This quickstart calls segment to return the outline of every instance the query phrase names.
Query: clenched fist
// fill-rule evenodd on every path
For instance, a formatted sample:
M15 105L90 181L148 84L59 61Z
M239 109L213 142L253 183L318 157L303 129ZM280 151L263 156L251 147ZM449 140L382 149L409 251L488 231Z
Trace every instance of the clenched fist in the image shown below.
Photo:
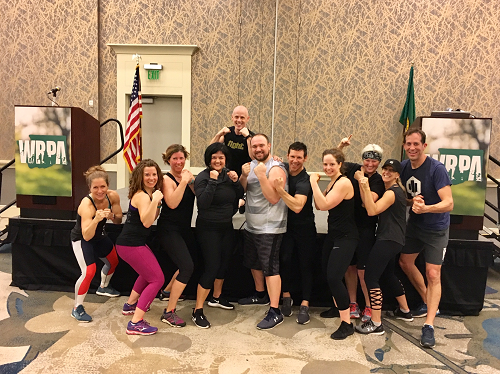
M320 175L317 173L311 173L310 178L311 185L312 183L317 184L320 179Z

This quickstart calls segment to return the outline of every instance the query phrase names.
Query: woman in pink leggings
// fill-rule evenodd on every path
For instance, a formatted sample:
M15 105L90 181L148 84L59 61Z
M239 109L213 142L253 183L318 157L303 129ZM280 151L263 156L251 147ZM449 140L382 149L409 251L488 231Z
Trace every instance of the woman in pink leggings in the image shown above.
M116 241L116 249L120 257L132 267L139 275L134 285L128 300L124 305L122 313L126 315L133 315L132 319L128 324L126 333L130 335L151 335L156 333L158 329L149 325L143 318L164 282L164 275L151 249L145 244L150 232L151 226L159 214L163 196L161 192L163 180L161 170L154 160L147 159L140 162L133 171L131 177L128 196L130 200L127 216L123 229Z

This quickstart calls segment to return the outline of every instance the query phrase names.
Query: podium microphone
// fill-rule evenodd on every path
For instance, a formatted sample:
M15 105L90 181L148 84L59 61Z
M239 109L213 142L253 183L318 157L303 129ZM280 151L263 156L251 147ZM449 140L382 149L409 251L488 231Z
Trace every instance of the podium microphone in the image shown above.
M55 94L59 91L61 91L61 88L58 86L56 86L56 87L52 89L48 92L47 93L47 94L51 94L55 96L57 95Z

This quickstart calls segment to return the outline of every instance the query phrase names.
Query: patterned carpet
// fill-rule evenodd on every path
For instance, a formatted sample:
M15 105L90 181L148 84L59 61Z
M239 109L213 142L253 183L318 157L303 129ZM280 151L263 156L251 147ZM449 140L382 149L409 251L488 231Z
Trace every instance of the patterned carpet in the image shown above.
M178 307L178 314L187 321L187 327L175 329L158 320L167 302L156 299L145 318L160 330L156 335L143 337L125 335L125 326L129 319L120 312L126 297L110 299L95 295L88 295L84 306L95 321L89 323L79 323L70 316L74 296L69 293L42 291L24 291L10 286L11 253L0 253L0 330L2 334L0 345L0 373L122 373L126 372L147 373L291 373L441 373L445 372L466 373L500 373L500 293L500 263L490 270L484 308L478 317L442 316L436 319L436 346L434 350L422 349L418 343L423 319L409 323L389 318L383 320L387 333L381 336L364 336L356 334L343 341L334 341L329 337L339 324L338 318L324 319L318 316L323 309L311 308L311 323L301 326L294 321L299 308L294 306L294 315L271 331L260 331L254 327L263 318L266 307L251 306L247 307L237 306L233 312L205 306L205 314L213 326L207 330L196 328L189 318L195 301L182 301Z

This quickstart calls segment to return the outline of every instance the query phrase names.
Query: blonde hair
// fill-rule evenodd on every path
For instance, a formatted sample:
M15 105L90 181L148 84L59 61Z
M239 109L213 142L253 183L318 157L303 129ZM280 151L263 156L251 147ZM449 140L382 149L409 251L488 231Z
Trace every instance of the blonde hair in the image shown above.
M184 154L186 161L189 157L189 154L183 145L177 144L173 144L168 147L164 153L162 153L162 158L165 164L171 165L169 161L173 154L178 152L182 152Z
M109 180L108 175L104 168L99 165L95 165L97 166L92 166L85 172L83 174L85 177L89 188L90 188L93 180L99 178L101 178L105 180L107 186L109 186Z

